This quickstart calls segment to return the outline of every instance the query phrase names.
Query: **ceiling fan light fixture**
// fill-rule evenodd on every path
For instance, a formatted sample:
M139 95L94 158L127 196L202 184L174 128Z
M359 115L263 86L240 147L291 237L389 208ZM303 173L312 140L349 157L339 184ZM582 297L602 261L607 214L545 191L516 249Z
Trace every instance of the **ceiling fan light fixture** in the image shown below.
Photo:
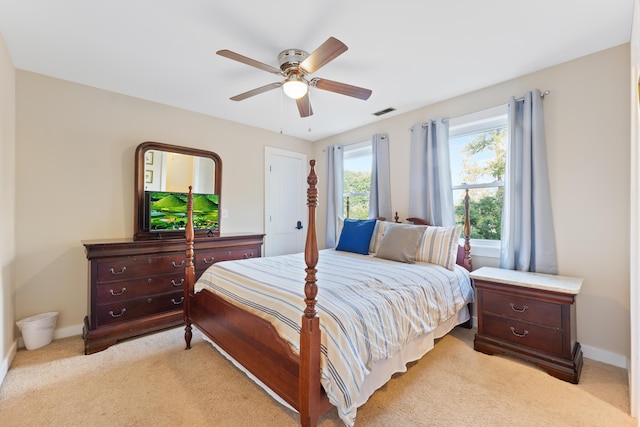
M218 55L225 57L285 78L282 80L253 89L230 98L234 101L240 101L271 90L277 88L281 88L286 96L295 100L301 118L312 116L313 112L310 104L309 95L310 87L356 98L366 101L372 94L371 90L339 82L311 76L316 71L346 51L348 47L334 37L330 37L310 54L300 49L288 49L280 52L278 59L279 69L261 62L226 49L217 51Z
M283 90L285 94L289 97L293 99L299 99L303 97L307 94L308 90L308 83L303 77L296 73L292 73L286 80L283 85Z

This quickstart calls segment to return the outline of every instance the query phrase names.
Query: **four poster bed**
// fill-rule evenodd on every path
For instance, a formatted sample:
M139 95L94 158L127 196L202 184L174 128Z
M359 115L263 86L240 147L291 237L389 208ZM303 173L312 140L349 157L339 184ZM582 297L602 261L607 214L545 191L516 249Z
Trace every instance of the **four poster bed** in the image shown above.
M317 204L317 178L312 160L308 179L308 229L304 254L297 254L217 263L211 267L194 283L194 236L191 215L193 210L191 192L187 204L188 211L184 309L186 349L190 348L193 324L222 353L279 401L299 412L302 426L315 426L320 416L334 405L345 425L353 425L357 407L361 405L396 372L406 371L406 363L418 359L433 347L434 340L447 333L458 324L471 324L468 306L473 300L470 278L468 203L464 229L465 246L458 246L460 231L458 226L451 260L441 265L414 261L415 245L407 260L396 259L397 246L388 246L393 236L419 236L420 243L426 241L427 230L438 230L445 227L427 227L414 218L412 225L376 222L367 244L376 255L357 253L342 249L344 228L337 248L319 251L316 236L315 211ZM350 229L371 223L344 223Z

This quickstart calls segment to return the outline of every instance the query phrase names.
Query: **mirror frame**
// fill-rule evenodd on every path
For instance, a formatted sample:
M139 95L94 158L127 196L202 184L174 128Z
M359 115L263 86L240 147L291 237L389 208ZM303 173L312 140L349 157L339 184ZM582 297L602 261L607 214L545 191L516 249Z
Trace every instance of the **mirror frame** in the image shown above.
M150 150L169 152L212 159L214 163L214 194L218 194L220 206L222 198L221 195L222 184L221 180L222 174L222 160L216 153L204 150L161 143L157 142L148 141L140 144L135 151L134 223L134 240L165 239L185 238L185 230L169 231L164 231L161 233L144 230L145 195L144 184L144 175L145 153ZM208 237L218 237L220 234L220 227L216 231L207 230L195 230L195 238Z

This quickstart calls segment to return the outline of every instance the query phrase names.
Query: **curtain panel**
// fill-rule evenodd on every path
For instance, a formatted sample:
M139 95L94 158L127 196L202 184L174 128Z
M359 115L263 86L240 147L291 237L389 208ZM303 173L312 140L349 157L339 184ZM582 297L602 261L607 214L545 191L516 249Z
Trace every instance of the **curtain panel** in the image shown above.
M338 241L338 222L342 219L343 211L343 147L339 145L332 145L327 148L327 205L326 248L335 248Z
M411 130L409 201L409 216L423 218L433 225L444 226L455 226L455 219L453 205L452 183L449 153L449 132L448 119L437 118L424 123L415 124Z
M389 143L389 138L387 134L375 134L372 138L372 157L371 182L369 196L369 218L385 217L388 221L392 219L390 180Z
M542 98L539 89L527 93L521 100L511 97L508 109L509 131L502 220L500 263L501 268L552 274L557 273L555 237L552 215L550 189L548 177Z

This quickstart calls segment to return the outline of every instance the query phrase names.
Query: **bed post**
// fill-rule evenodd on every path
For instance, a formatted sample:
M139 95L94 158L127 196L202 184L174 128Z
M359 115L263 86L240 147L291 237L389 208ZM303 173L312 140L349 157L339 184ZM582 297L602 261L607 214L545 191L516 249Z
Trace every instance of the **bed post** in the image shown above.
M192 188L190 185L187 197L187 222L185 230L186 244L186 258L184 290L184 302L183 306L184 312L185 334L186 349L191 349L190 345L192 337L192 327L190 322L189 309L189 298L193 295L195 272L193 263L194 253L194 234L192 217L193 205L193 199Z
M308 226L305 249L306 275L305 282L305 300L306 306L302 320L300 336L300 365L299 380L300 400L299 404L300 420L302 426L316 426L320 414L320 409L318 404L321 400L320 365L320 339L319 318L315 307L317 291L316 278L316 267L318 259L318 250L315 219L315 211L317 204L317 176L315 172L315 160L310 160L311 169L307 179L308 187L307 194L308 216Z
M469 208L470 202L469 191L468 187L465 191L464 204L465 217L464 224L464 266L470 271L472 271L472 263L470 253L470 231Z

